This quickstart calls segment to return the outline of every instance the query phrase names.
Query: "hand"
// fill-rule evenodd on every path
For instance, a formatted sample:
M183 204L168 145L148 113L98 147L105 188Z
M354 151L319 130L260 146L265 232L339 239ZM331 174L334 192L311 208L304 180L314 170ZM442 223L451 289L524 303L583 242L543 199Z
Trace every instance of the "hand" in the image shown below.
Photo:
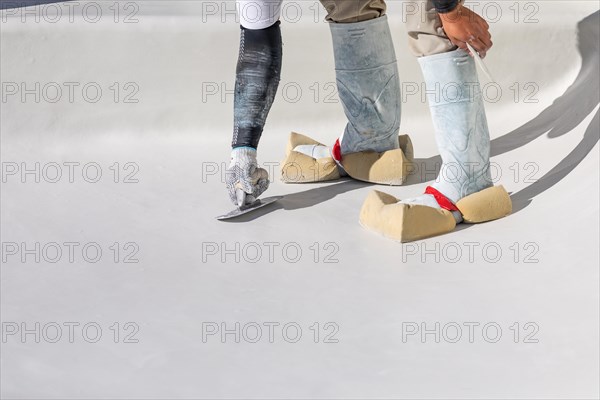
M466 45L467 41L478 52L481 58L485 57L487 52L493 45L489 31L489 25L482 17L460 4L453 11L439 14L445 32L448 37L455 45L464 50L469 51Z
M252 148L242 147L232 149L230 165L226 172L226 186L231 200L236 206L240 207L254 202L269 186L269 179L267 171L258 167L256 156L258 152Z

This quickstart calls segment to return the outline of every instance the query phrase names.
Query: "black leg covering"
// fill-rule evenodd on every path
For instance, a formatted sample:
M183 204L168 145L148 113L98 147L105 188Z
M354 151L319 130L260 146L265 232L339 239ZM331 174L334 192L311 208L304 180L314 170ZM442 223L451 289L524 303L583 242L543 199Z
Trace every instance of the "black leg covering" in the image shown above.
M280 28L280 21L268 28L259 30L252 30L241 27L240 50L236 73L234 104L234 128L232 148L247 146L257 148L264 126L266 119L276 94L280 78L282 59L282 42Z

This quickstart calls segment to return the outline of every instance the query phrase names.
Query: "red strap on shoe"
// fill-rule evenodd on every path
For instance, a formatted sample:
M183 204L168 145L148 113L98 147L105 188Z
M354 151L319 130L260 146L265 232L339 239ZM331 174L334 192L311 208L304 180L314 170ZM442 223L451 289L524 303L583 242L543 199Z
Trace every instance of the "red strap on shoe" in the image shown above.
M430 186L428 186L425 191L425 194L428 194L433 195L438 204L439 204L441 208L450 211L459 211L459 209L444 195L440 192L434 188Z
M339 141L339 139L337 139L333 147L332 152L333 157L336 161L341 162L342 160L341 147Z

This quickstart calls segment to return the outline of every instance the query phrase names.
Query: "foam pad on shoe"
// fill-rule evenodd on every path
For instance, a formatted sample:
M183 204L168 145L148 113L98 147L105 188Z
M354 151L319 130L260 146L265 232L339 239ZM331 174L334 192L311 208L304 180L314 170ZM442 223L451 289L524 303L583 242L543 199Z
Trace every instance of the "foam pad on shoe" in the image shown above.
M322 145L321 143L305 135L294 132L291 132L286 148L286 156L290 154L293 150L295 148L300 145Z
M343 155L341 163L348 175L355 179L372 183L388 185L402 185L409 173L409 166L413 159L413 150L412 143L408 135L399 135L399 148L379 153L371 151L352 153Z
M388 185L402 185L410 171L409 165L413 160L413 147L409 135L399 135L399 148L379 153L371 151L352 153L343 155L341 164L350 177L365 182ZM283 162L281 170L281 180L286 183L302 183L319 182L335 180L341 177L332 157L316 159L293 150L299 145L322 145L321 143L307 136L292 131L286 149L286 158Z
M329 181L341 178L336 162L332 157L328 157L317 159L293 150L300 145L323 145L307 136L298 133L292 132L289 139L286 149L286 159L282 162L281 171L281 181L285 183L308 183Z
M399 146L402 150L407 161L412 162L414 159L414 154L413 145L409 135L405 134L401 135L400 134L398 138L399 140Z
M340 174L336 163L331 157L327 158L316 159L298 152L292 151L283 163L281 171L281 180L285 183L302 183L321 182L335 180L340 178Z
M465 197L455 204L463 216L464 221L470 223L480 223L497 219L507 216L512 212L512 202L509 195L503 186L499 185L488 188Z
M393 240L403 242L418 240L450 232L455 228L456 222L451 212L441 209L420 205L399 203L398 199L388 194L378 191L374 191L369 194L362 207L360 214L360 222L362 226Z

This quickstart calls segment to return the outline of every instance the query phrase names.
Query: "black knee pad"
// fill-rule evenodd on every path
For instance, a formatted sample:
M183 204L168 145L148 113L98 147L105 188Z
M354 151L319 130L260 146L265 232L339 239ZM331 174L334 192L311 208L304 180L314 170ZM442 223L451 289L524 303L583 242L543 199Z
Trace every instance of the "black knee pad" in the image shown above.
M280 78L282 59L282 42L279 20L273 26L264 29L252 30L241 27L240 48L239 57L236 72L236 77L234 101L234 130L232 148L245 146L257 148L267 116L276 94Z

